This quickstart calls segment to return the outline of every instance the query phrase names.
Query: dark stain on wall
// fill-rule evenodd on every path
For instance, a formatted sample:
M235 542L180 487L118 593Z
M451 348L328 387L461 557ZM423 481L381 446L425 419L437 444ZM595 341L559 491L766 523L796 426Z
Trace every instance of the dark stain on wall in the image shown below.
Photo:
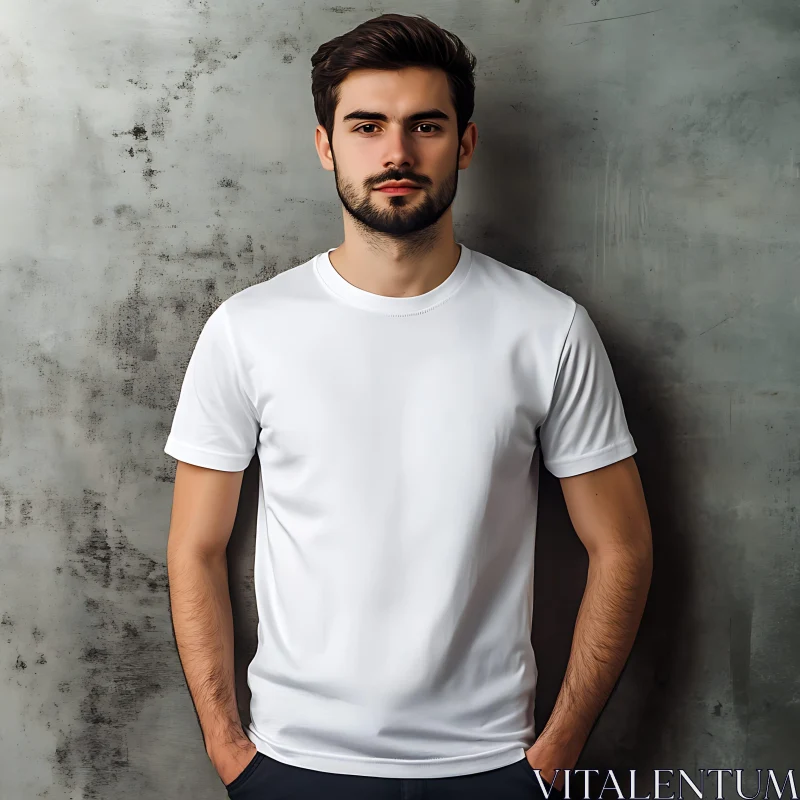
M206 23L208 23L210 19L210 4L209 0L187 0L187 7L191 9L196 10Z
M201 71L207 74L212 74L224 63L216 57L222 41L218 36L213 38L198 42L193 37L188 40L194 47L194 58L193 69L198 75Z
M296 37L290 34L283 32L275 38L274 44L278 52L282 53L282 61L285 63L291 63L294 59L301 51L301 47L300 43Z
M113 210L118 223L128 228L141 228L142 224L135 210L131 205L122 203L114 206Z
M185 100L187 112L193 107L194 81L200 74L212 74L225 64L223 59L237 59L240 52L219 53L222 42L219 37L203 39L191 36L188 40L194 51L192 67L184 71L183 79L163 98L164 102L170 97L175 100Z
M210 260L215 262L219 262L221 269L230 272L235 272L238 268L237 263L233 261L230 252L230 246L226 235L223 231L218 231L213 234L211 243L207 246L196 249L187 250L184 257L201 261ZM252 237L248 235L247 239L250 247L250 257L245 259L245 263L252 265Z
M253 240L252 235L247 234L245 244L237 253L237 257L242 264L247 267L252 267L254 261Z
M48 498L65 531L66 556L64 565L82 598L86 623L75 630L73 680L58 685L59 694L78 694L78 714L70 726L60 731L53 762L54 770L64 788L75 790L78 775L84 798L108 798L114 796L114 787L130 778L126 729L147 701L184 683L167 613L167 567L131 544L120 524L113 519L102 492L86 489L78 499ZM147 784L147 776L137 775L138 782ZM151 786L152 796L157 796L157 786Z
M151 134L154 139L163 141L165 136L166 115L170 113L169 96L162 96L155 101L155 112L153 120L151 124Z
M137 279L127 296L115 309L113 320L114 327L111 343L120 360L120 366L127 366L135 369L140 366L141 362L154 361L158 355L157 339L153 327L157 319L157 310L153 302L144 296L140 279Z
M190 309L190 318L182 329L187 340L198 335L202 322L220 301L214 281L204 279L191 281L192 291L178 290L174 297L161 290L149 289L144 282L145 270L139 270L129 291L124 299L110 306L101 316L94 338L102 348L114 354L120 371L110 386L127 404L132 403L145 408L166 410L175 406L175 377L173 359L162 359L162 348L173 352L176 345L174 338L164 340L162 331L171 324L169 318L172 309ZM98 409L109 407L111 401L107 397L100 406L91 395L86 402ZM187 341L177 341L180 351L180 361L184 360ZM93 383L90 379L85 385L88 392Z
M153 157L149 146L145 145L130 146L125 152L132 158L138 153L145 154L145 167L142 171L142 175L147 180L148 189L158 189L157 185L151 180L154 176L160 172L152 167ZM147 142L149 139L145 126L137 123L129 131L116 132L112 132L112 136L117 137L121 135L132 135L137 142ZM163 138L163 114L157 117L159 127L157 138Z

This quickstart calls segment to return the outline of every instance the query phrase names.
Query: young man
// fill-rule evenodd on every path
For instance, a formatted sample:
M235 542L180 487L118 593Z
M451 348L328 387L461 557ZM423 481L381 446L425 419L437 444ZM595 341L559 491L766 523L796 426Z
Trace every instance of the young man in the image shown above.
M451 209L459 172L471 162L478 134L472 116L475 59L457 38L420 16L385 14L320 47L312 59L317 151L323 168L333 171L344 210L344 243L228 298L209 316L190 359L165 451L178 459L168 549L171 604L177 644L211 759L232 798L529 798L565 788L563 770L573 767L629 653L643 610L651 574L651 535L631 438L608 356L584 307L536 278L454 240ZM560 479L572 521L590 556L589 576L564 683L548 725L536 736L533 712L537 670L531 636L539 445L547 468ZM225 555L245 468L257 451L261 468L255 562L259 648L248 669L252 723L243 731L234 697L232 626Z

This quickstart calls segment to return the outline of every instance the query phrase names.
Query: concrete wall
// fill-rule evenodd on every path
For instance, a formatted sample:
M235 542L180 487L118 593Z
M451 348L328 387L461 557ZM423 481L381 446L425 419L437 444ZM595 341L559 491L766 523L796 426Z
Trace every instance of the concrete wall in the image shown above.
M205 753L174 645L168 611L165 552L175 462L162 452L185 365L204 319L228 295L290 267L341 241L341 210L330 173L321 170L314 150L309 58L318 44L383 11L420 12L460 35L478 57L478 151L470 169L462 173L455 208L456 238L569 292L589 309L609 350L626 406L653 521L656 567L651 597L634 654L578 765L606 769L795 768L799 732L798 445L800 353L800 11L795 0L673 0L473 0L340 6L324 3L52 0L0 6L0 408L2 564L0 603L0 797L61 799L225 796ZM536 721L544 725L563 671L587 563L564 510L557 480L543 474L534 635L542 677ZM252 503L256 460L248 471L232 550L240 666L252 647Z

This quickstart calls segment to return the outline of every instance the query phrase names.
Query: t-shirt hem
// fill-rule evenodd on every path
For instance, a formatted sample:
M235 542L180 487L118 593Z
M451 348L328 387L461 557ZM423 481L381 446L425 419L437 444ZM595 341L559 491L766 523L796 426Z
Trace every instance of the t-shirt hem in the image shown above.
M199 448L177 440L169 435L163 452L181 461L203 467L225 471L240 471L245 469L252 459L252 454L244 454L240 455L220 453Z
M482 772L511 765L525 757L525 748L520 745L502 748L482 753L431 759L411 759L369 758L326 755L297 750L269 742L249 727L248 734L258 751L273 759L292 766L332 773L391 778L428 778L451 777Z
M545 465L550 473L559 478L574 476L606 466L633 455L637 452L637 448L632 437L628 436L627 438L595 452L571 459L555 461L549 461L545 458Z

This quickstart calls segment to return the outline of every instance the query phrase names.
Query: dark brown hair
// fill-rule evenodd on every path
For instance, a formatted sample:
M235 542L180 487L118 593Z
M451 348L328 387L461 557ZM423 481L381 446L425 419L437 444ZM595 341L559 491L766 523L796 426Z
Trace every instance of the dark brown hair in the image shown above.
M422 15L408 16L395 13L387 13L363 22L353 29L321 45L312 57L312 92L317 119L332 140L335 110L340 98L339 86L351 71L359 69L378 69L395 70L410 66L417 66L441 69L447 73L451 98L456 111L459 142L474 111L474 70L477 60L457 36L440 27Z

